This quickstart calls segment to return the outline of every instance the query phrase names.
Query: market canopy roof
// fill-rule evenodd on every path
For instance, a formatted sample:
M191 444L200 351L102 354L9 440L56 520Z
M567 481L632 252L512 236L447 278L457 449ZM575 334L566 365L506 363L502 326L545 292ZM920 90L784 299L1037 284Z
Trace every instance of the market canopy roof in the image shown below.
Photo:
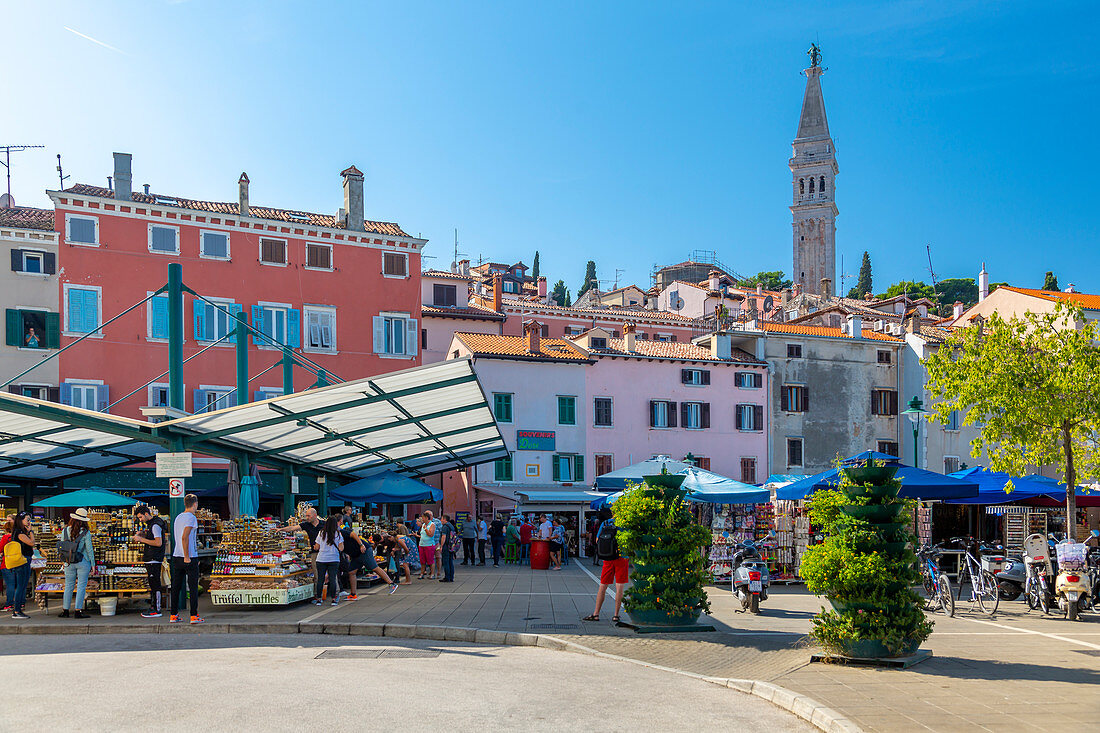
M978 493L978 484L971 480L961 480L933 472L908 466L900 465L896 477L903 483L899 492L900 497L926 500L976 497ZM795 500L802 499L816 489L829 489L836 488L840 481L840 470L835 468L776 489L776 498L782 500Z
M329 489L329 495L331 499L348 502L387 503L415 503L440 501L443 496L443 491L421 482L387 470L369 477L361 479L339 487Z
M770 500L770 490L738 481L704 470L689 466L678 473L688 475L681 487L688 491L686 499L700 503L723 504L748 504L765 503ZM590 502L591 509L596 509L611 505L624 493L620 491L610 495L598 497Z
M509 455L469 359L458 359L154 424L10 394L0 394L0 478L50 482L76 475L143 462L169 448L228 458L244 457L255 463L298 471L362 478L387 469L412 478L505 458Z
M596 494L584 490L566 491L533 491L516 491L517 496L521 499L521 504L542 503L590 503Z
M1048 492L1050 487L1028 478L1013 477L1003 472L993 472L984 467L977 466L948 474L952 478L974 481L979 485L977 495L973 497L947 499L945 503L960 504L989 505L1001 504L1034 498ZM1006 492L1006 487L1010 480L1012 484L1012 492Z
M1067 485L1054 479L1035 474L1025 477L1046 488L1042 495L1025 499L1020 503L1036 506L1065 506L1067 499ZM1087 486L1077 485L1075 491L1075 502L1078 507L1095 507L1100 506L1100 490Z
M87 507L106 507L131 506L139 503L135 499L102 489L90 488L92 489L83 489L56 495L36 502L31 506L47 508Z
M614 471L602 474L595 479L595 486L598 490L617 489L627 489L627 482L641 483L643 476L660 474L664 468L669 473L681 473L692 465L687 463L673 460L667 456L659 456Z

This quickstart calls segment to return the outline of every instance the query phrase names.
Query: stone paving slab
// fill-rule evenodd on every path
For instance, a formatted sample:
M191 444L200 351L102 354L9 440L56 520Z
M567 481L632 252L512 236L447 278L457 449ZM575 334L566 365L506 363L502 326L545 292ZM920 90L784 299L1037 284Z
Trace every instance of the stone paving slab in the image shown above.
M455 584L418 580L390 596L383 587L361 590L359 602L257 609L211 608L204 597L199 608L209 622L203 627L167 625L167 618L146 621L133 612L78 622L32 609L30 621L0 620L0 634L30 631L53 633L230 633L383 634L391 637L444 639L589 651L692 674L740 688L761 684L755 695L773 694L762 685L776 685L785 692L773 696L790 706L818 703L817 708L801 711L825 729L843 729L849 721L869 731L1013 731L1095 727L1100 709L1100 656L1081 652L1100 651L1100 616L1075 623L1028 613L1022 603L1004 603L993 620L962 603L954 620L935 614L936 632L925 645L935 656L905 671L808 663L812 647L805 637L821 602L798 587L775 587L760 616L738 613L728 588L711 590L712 615L706 619L719 630L708 634L663 634L641 637L610 624L610 597L598 624L578 620L592 609L595 580L574 562L561 572L542 572L514 566L458 568Z

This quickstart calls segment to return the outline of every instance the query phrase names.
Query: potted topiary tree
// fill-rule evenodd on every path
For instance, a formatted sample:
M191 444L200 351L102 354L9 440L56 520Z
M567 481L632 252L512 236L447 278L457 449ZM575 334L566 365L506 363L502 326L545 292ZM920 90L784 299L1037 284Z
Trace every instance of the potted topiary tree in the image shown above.
M812 637L831 653L858 658L885 658L912 655L931 632L933 624L923 614L923 603L912 587L920 581L907 524L913 504L896 496L902 485L895 477L896 467L868 466L841 469L841 480L836 490L817 490L809 500L810 519L828 535L823 543L806 549L799 572L811 592L825 595L833 610L824 610L813 619Z
M703 586L708 579L701 550L709 541L708 531L694 522L684 502L686 491L680 487L687 476L664 473L656 476L645 476L643 484L630 486L612 506L621 551L633 564L632 587L627 591L624 606L639 629L714 630L697 624L700 614L710 608Z

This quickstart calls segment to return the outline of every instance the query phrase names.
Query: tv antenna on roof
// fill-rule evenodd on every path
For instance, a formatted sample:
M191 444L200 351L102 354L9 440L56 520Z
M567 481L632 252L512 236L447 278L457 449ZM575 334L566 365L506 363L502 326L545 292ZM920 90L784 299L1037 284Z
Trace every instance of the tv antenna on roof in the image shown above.
M59 177L59 190L64 190L64 186L65 182L71 176L64 175L62 167L61 154L57 154L58 165L56 169L58 173Z
M6 146L0 146L0 151L4 152L5 160L0 162L6 168L7 186L7 197L6 201L8 207L14 207L14 200L11 195L11 179L10 152L18 152L30 149L41 149L46 147L43 145L8 145Z

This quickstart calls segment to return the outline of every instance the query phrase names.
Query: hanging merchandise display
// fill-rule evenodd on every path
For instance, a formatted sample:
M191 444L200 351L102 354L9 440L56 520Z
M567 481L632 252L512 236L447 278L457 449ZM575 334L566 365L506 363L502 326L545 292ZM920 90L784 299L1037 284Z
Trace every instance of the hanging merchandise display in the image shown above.
M803 554L809 543L810 521L802 502L794 500L782 500L774 502L775 510L774 526L775 532L774 564L770 571L771 582L799 582L798 572Z
M788 533L788 551L783 552L777 543L775 504L769 503L756 504L733 504L716 507L710 526L711 532L711 543L707 556L707 566L714 582L730 582L732 570L732 556L738 543L748 540L755 542L762 558L768 563L770 571L778 576L779 580L794 580L793 533Z
M276 531L274 521L244 515L222 523L221 541L218 546L209 583L211 602L216 605L284 605L314 598L312 563L307 559L310 549L308 540L303 533L288 534Z

